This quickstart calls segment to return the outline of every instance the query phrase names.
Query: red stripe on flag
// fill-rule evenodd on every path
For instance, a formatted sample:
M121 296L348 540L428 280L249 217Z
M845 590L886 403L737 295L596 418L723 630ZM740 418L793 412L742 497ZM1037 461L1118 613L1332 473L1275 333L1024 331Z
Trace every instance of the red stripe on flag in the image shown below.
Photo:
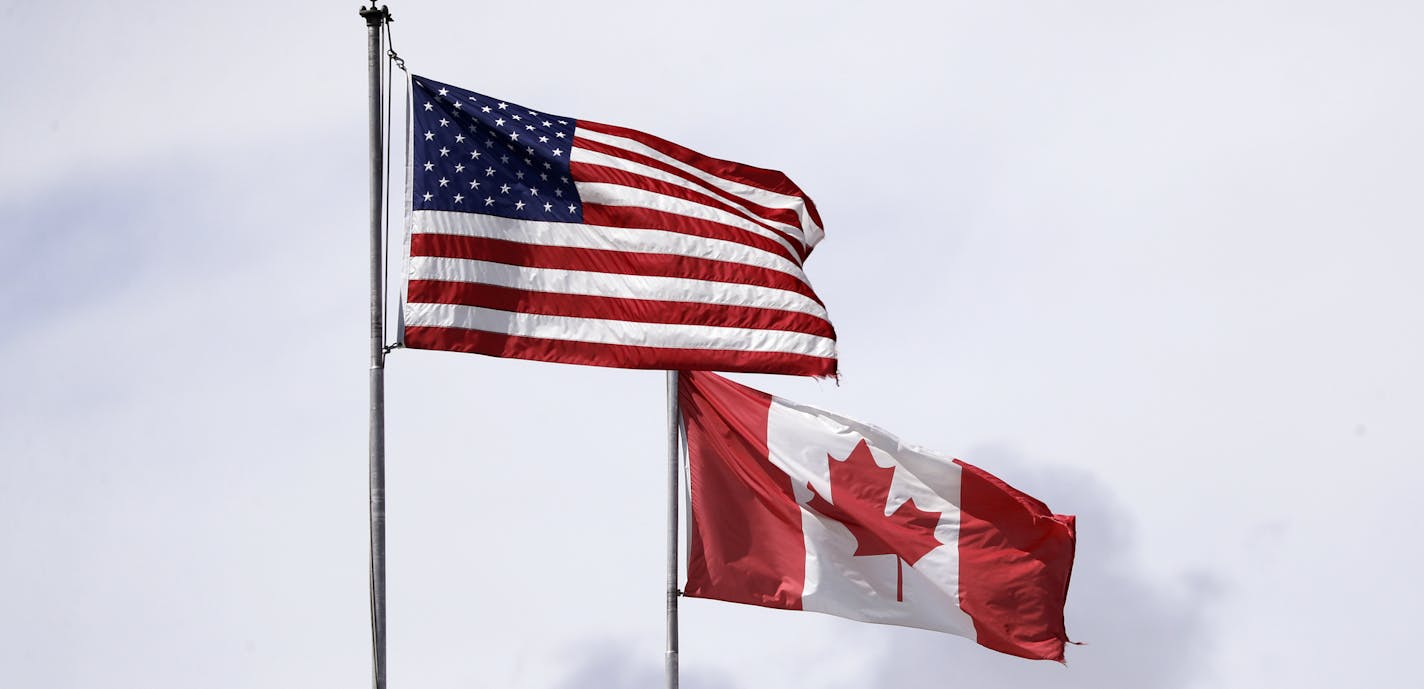
M715 186L702 179L666 162L638 153L581 137L576 136L573 143L577 147L619 158L657 169L676 176L696 185L710 194L714 194L732 203L745 208L765 219L800 227L801 223L799 215L793 210L785 208L774 208L759 205Z
M621 206L586 203L583 207L584 224L629 229L646 229L663 230L687 235L738 243L781 256L799 266L803 265L803 259L783 245L767 237L759 235L744 229L708 220L635 206Z
M788 177L782 172L709 157L661 138L632 129L579 119L578 127L637 141L677 160L715 176L772 191L798 197L804 201L812 218L818 226L824 226L812 200Z
M775 234L787 242L802 260L810 252L800 239L754 215L750 216L742 209L717 198L667 182L606 166L572 161L570 168L576 182L606 183L651 192L683 201L724 211Z
M794 276L781 272L745 264L668 254L610 251L573 247L563 247L523 243L500 239L459 235L418 233L411 236L410 255L480 260L527 267L570 270L611 274L657 276L759 286L798 293L824 305L810 287Z
M572 162L569 168L576 182L604 183L651 192L683 201L724 211L775 234L787 242L803 261L808 250L799 239L784 231L770 225L757 217L748 217L742 210L717 198L708 196L686 188L626 171L599 165L577 162Z
M760 329L803 333L834 339L835 333L830 323L823 319L802 313L754 307L636 299L540 292L487 284L429 280L411 280L408 284L407 303L452 304L485 308L516 313L636 322Z
M703 367L732 372L753 372L813 376L833 376L836 371L836 361L832 359L790 353L664 348L605 344L523 337L483 331L429 326L414 326L405 328L405 345L412 348L474 353L558 363L624 368L673 370Z
M687 434L691 499L686 595L783 609L802 609L806 555L800 510L787 474L768 461L767 428L771 396L717 376L683 371L679 377L679 400Z
M978 468L955 459L962 469L959 544L960 568L959 591L960 607L973 618L978 644L1018 657L1064 661L1063 648L1067 639L1063 615L1075 549L1075 521L1073 516L1054 515L1047 506Z

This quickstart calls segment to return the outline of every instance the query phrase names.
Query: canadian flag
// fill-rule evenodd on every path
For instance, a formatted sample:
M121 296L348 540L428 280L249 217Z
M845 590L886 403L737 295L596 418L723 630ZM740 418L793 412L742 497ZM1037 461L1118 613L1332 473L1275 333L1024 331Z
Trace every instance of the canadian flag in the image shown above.
M1065 636L1063 613L1076 543L1074 517L1053 514L1045 505L975 467L907 444L876 427L772 396L707 372L682 372L679 381L679 402L688 440L691 507L686 595L776 608L817 611L868 622L916 627L966 636L991 649L1026 658L1062 661Z

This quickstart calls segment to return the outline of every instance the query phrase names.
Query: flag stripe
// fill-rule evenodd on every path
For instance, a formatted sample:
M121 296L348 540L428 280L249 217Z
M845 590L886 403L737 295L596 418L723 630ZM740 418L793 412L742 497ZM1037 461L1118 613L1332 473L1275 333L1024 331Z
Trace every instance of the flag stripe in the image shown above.
M575 146L571 154L573 162L610 167L649 177L697 191L703 195L716 196L767 222L776 223L781 229L801 241L802 233L799 216L791 209L762 206L744 197L739 197L686 172L675 166L659 160L582 137L577 137L574 142Z
M745 228L747 223L771 233L785 243L799 258L804 259L806 250L798 238L789 233L740 207L727 203L720 198L707 195L698 190L652 178L642 177L635 173L601 165L572 161L570 168L581 191L587 185L598 183L615 185L652 193L718 210L738 220L737 226Z
M1073 516L1055 515L1046 505L974 466L955 460L962 470L960 534L959 538L960 570L959 593L960 607L973 618L978 642L989 648L1020 657L1062 661L1065 635L1063 616L1075 546L1075 524Z
M586 182L576 181L575 185L584 204L652 209L705 221L713 222L731 228L741 229L748 233L770 239L787 250L797 263L801 263L801 255L793 241L778 232L757 224L735 213L688 199L624 185L601 182Z
M533 338L476 330L408 325L405 332L406 345L413 348L443 350L569 364L641 369L675 369L714 368L721 371L826 376L835 375L836 359L785 352L758 352L700 349L673 349L643 346L596 344Z
M788 476L768 460L767 429L771 396L718 377L684 374L679 375L678 394L686 429L689 457L689 488L691 496L686 595L784 609L801 609L806 563L805 545L801 535L801 514Z
M622 275L544 268L532 268L478 260L415 256L410 259L410 278L490 284L542 292L565 294L757 307L804 313L823 319L827 317L823 306L808 297L794 292L751 285L638 275Z
M699 237L663 230L520 220L476 213L437 211L416 211L412 238L424 234L452 235L505 240L534 245L639 253L660 254L726 261L784 273L803 283L808 283L800 266L781 255L735 242L707 237Z
M678 278L751 285L795 292L821 304L814 292L800 280L781 272L723 261L659 254L593 250L589 249L538 245L488 238L433 234L416 234L411 237L410 253L414 256L484 260L508 265L614 274Z
M733 228L716 222L655 209L623 206L610 206L594 203L586 203L583 209L584 222L598 226L630 229L653 228L698 237L736 243L776 255L800 267L802 261L783 243Z
M673 164L720 187L733 194L756 199L760 205L790 208L802 216L801 226L805 229L808 246L814 246L823 235L821 221L813 201L782 172L709 157L659 137L627 128L584 120L579 120L575 135L596 140Z
M829 322L808 315L770 309L637 299L552 294L484 284L413 279L408 286L408 303L454 304L506 311L516 311L544 315L652 323L682 324L775 330L804 333L832 339L836 336Z
M697 349L751 352L804 352L812 356L826 358L834 356L834 340L820 336L787 331L681 324L651 323L544 315L451 304L407 303L405 310L405 321L408 327L430 326L505 333L525 337L612 345L649 346L660 349Z

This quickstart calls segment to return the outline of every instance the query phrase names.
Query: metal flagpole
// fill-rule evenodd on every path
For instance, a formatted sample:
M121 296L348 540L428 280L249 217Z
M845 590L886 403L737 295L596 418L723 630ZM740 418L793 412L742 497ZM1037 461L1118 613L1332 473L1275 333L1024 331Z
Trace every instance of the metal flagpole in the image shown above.
M668 471L666 565L666 634L665 673L667 689L677 689L679 684L678 600L680 593L678 586L678 561L679 541L678 536L679 470L680 426L678 394L678 371L667 371L668 417Z
M384 5L377 9L373 0L371 7L361 9L360 14L366 21L368 33L370 147L370 328L369 396L370 400L369 445L370 604L372 629L373 685L375 689L386 689L386 624L384 434L384 350L383 297L384 265L382 261L384 205L383 173L384 163L381 98L382 94L382 72L381 28L390 20L390 13Z

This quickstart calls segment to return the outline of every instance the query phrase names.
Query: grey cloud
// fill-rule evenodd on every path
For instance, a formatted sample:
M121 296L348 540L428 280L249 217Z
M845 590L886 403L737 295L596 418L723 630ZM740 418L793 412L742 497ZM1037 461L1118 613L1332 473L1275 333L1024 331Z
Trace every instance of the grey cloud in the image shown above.
M577 659L572 668L562 680L554 685L555 689L584 689L588 687L603 689L654 689L664 686L664 671L662 666L652 661L653 657L632 648L630 644L599 640L573 653ZM680 686L689 689L734 689L737 685L725 674L709 669L683 667L680 674Z

